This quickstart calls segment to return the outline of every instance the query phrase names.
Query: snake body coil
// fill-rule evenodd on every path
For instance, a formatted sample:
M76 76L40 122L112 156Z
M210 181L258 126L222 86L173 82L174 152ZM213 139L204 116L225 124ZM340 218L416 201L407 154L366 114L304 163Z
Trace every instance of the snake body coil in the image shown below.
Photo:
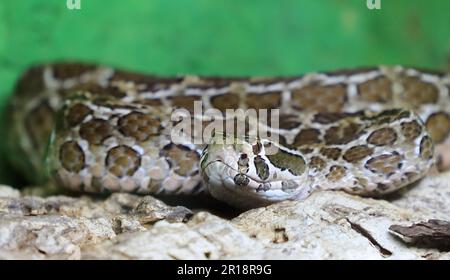
M35 182L45 181L46 169L59 185L73 190L89 192L116 192L187 194L208 193L237 207L254 207L288 199L302 199L316 189L340 189L360 195L378 195L390 192L423 178L435 161L441 171L449 168L450 126L450 78L444 74L396 66L310 74L296 77L266 78L160 77L132 73L102 66L74 63L57 63L32 68L24 74L18 83L9 108L9 140L13 162ZM271 109L270 118L277 117L277 124L261 120L261 115L238 117L225 114L227 109ZM247 123L249 125L231 134L215 129L208 140L203 137L213 122L226 123ZM174 131L181 123L183 118L192 121L174 138ZM271 138L249 137L253 130L267 133ZM213 117L204 113L213 108L218 114ZM174 109L182 109L177 119Z

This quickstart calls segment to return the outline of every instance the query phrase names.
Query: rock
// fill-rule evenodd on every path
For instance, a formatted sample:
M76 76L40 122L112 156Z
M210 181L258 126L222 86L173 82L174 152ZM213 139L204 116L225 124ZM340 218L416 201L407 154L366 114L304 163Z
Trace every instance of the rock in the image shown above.
M237 225L251 236L265 244L266 250L264 258L293 259L419 259L427 252L419 250L408 249L388 234L388 228L393 223L408 220L418 220L421 216L411 211L400 208L381 200L362 198L338 192L313 193L307 200L300 202L285 202L262 209L256 209L248 212L233 220Z
M303 201L287 201L262 208L253 209L232 218L221 218L208 211L189 210L181 206L172 207L151 196L139 196L127 194L113 194L107 197L88 197L53 196L45 198L34 196L21 196L16 194L0 197L0 258L11 259L31 258L36 259L450 259L449 252L441 251L437 248L405 244L401 237L389 233L421 222L436 219L447 221L450 216L450 172L422 180L412 187L382 199L363 198L336 191L316 192ZM4 192L0 187L0 193L11 193L10 189Z
M0 197L0 258L60 259L81 259L81 253L80 246L87 244L94 244L113 238L122 233L136 231L146 231L145 226L158 220L168 219L170 221L183 221L193 214L187 208L168 206L160 201L150 197L143 197L127 194L113 194L105 200L86 196L75 198L64 196L55 196L46 198L27 196L21 198L13 197Z
M431 219L437 219L446 220L450 219L450 171L433 176L429 176L409 187L402 189L398 192L388 197L388 200L395 205L415 211L427 216Z
M426 222L421 222L408 227L405 226L393 225L389 228L390 232L402 239L405 243L422 246L431 247L437 248L441 250L450 251L450 222L446 221L436 220L430 220Z
M263 250L263 246L241 231L228 221L222 219L205 212L199 212L186 224L181 223L171 224L166 221L157 222L149 231L131 233L121 236L115 239L101 244L97 246L92 246L84 248L83 258L88 259L102 259L106 258L119 259L209 259L232 258L261 258Z
M0 198L7 197L13 198L17 198L20 197L20 191L9 186L4 185L0 185Z
M52 215L46 216L23 216L19 218L17 215L4 214L0 216L0 254L7 258L16 258L16 256L33 259L79 259L81 254L79 244L92 242L94 243L104 239L114 238L115 234L111 225L107 219L103 218L88 219L83 217L77 218L73 218L65 216Z

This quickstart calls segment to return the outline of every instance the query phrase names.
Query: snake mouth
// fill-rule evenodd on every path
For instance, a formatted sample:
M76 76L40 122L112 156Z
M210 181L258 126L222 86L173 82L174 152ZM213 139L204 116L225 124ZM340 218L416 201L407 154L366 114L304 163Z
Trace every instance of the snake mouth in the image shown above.
M262 180L251 175L242 173L236 168L220 159L216 159L207 163L202 170L207 185L213 195L216 191L222 193L226 191L234 193L243 197L251 197L266 202L264 205L288 199L294 199L302 194L306 188L303 188L304 184L304 178L298 178L290 180L283 179L275 180Z
M239 172L236 168L225 162L219 159L209 162L203 167L204 171L213 164L222 164L235 174L235 176L227 176L227 178L232 178L234 181L234 177L238 175L244 176L249 179L257 183L262 184L280 181L281 183L281 180L267 181L261 180L250 175ZM257 190L259 188L255 188L249 185L246 185L251 189ZM241 185L240 185L236 183L236 187L246 187Z

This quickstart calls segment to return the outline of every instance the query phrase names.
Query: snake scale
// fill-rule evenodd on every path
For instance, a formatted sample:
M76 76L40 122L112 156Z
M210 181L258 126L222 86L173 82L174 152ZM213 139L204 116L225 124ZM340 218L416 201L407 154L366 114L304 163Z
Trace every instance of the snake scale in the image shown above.
M450 166L450 77L444 73L397 66L384 66L360 69L311 73L296 77L234 78L188 76L162 77L140 74L97 65L80 63L54 63L31 67L18 81L8 111L8 141L13 162L34 183L44 182L49 175L57 185L73 190L92 193L113 192L130 192L142 194L196 194L207 193L234 206L244 208L261 206L287 199L303 199L316 189L336 189L359 195L377 196L390 192L423 178L433 165L444 171ZM227 109L270 109L270 118L276 116L277 124L261 120L262 115L239 117L225 114ZM213 128L207 141L198 141L212 123L231 123L236 128L240 122L248 125L231 133ZM172 131L186 119L192 121L181 129L175 142ZM248 137L251 131L265 131L270 138ZM209 116L205 112L213 108L217 115ZM175 109L181 109L180 114L174 115Z

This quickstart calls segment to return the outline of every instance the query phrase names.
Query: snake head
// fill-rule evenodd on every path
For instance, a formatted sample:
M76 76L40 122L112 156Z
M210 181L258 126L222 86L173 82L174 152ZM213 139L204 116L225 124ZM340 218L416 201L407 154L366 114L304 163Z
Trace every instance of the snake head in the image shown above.
M201 159L200 166L201 172L207 187L212 196L235 207L244 209L265 206L283 200L304 198L310 193L311 189L308 183L308 173L304 157L298 152L291 151L269 140L262 139L248 140L220 135L216 135L211 140L210 144L204 149Z

